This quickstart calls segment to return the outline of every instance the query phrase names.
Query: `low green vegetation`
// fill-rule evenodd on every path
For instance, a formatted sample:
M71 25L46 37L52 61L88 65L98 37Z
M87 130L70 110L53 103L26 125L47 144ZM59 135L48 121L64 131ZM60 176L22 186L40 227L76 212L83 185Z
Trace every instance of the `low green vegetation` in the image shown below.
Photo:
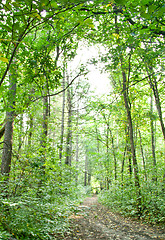
M152 224L164 224L165 220L165 195L163 189L162 190L163 185L162 183L158 184L156 184L152 182L145 182L141 184L141 205L139 206L137 204L136 194L136 190L132 183L128 182L122 183L116 182L111 186L109 190L106 190L102 192L99 196L99 201L110 209L115 212L119 212L125 216L130 216L137 219L137 218L143 220L144 222L148 222ZM140 215L139 213L139 209L140 207Z
M71 181L71 177L74 173L73 169L58 167L58 171L52 171L43 177L41 183L41 171L37 170L30 173L27 171L23 178L13 176L11 179L7 198L1 194L0 205L0 239L8 239L9 236L15 239L54 239L55 235L63 233L68 227L68 217L74 213L77 207L85 197L86 195L85 189L80 186L76 186L75 181ZM63 174L63 177L59 175L60 170ZM4 188L4 194L6 193Z

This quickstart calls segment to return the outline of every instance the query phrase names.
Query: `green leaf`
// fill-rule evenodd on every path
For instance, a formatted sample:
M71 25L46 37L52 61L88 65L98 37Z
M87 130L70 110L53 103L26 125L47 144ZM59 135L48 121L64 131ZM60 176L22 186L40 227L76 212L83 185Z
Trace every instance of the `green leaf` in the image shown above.
M0 57L0 59L2 62L9 63L8 59L4 57Z
M151 19L151 15L148 13L143 12L142 14L141 12L141 16L146 19Z
M1 24L0 23L0 27L3 27L1 28L8 30L6 31L12 32L12 30L9 26Z
M36 12L32 13L31 12L30 16L38 19L41 20L41 16Z
M148 13L151 14L156 10L156 6L152 5L151 4L148 8Z
M126 0L115 0L116 3L120 5L124 5L126 2Z
M51 2L51 6L54 8L58 8L58 4L54 1L55 2Z

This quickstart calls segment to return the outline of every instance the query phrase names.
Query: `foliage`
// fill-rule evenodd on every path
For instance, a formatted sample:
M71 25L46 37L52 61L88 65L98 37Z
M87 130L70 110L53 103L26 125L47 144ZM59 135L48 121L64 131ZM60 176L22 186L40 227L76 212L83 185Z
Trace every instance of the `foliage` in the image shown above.
M110 188L109 190L106 190L99 195L99 201L107 206L115 212L119 212L126 216L130 216L134 218L139 218L137 210L136 191L136 190L132 183L130 185L129 180L122 183L118 182L114 182ZM147 222L154 223L162 223L162 225L165 221L164 215L165 213L165 203L164 205L165 196L163 192L162 191L162 183L156 184L152 182L145 182L142 186L142 199L141 214L140 219L142 219Z
M76 206L83 197L83 192L81 188L75 186L75 183L68 181L70 175L73 170L66 169L58 167L56 170L49 172L49 177L38 188L39 179L37 183L36 179L38 174L36 170L27 177L27 173L21 178L23 179L17 178L13 179L10 184L10 199L1 197L1 203L0 207L1 211L1 232L2 236L6 236L11 235L18 239L52 239L55 234L64 232L68 225L68 216L70 216L73 211L76 211ZM59 176L58 172L62 172L64 179L58 180ZM29 168L26 166L25 172Z

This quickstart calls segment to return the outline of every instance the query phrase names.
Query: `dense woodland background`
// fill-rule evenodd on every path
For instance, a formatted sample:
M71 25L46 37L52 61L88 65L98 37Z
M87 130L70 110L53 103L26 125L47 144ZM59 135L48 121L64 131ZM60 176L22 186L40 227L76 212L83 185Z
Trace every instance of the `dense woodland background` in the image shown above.
M164 50L165 22L164 16L165 5L163 0L97 0L93 1L75 0L66 1L42 0L2 0L0 4L0 94L1 98L0 107L1 166L0 185L0 239L9 239L11 236L16 239L53 239L55 233L64 232L68 225L68 217L88 193L99 193L99 200L115 211L153 223L163 224L165 220L165 110ZM110 88L104 96L97 96L95 92L91 92L88 77L89 70L92 65L109 75ZM96 55L82 63L80 57L76 58L80 48L89 50L96 48ZM74 59L80 59L81 64L75 63ZM104 83L100 76L100 87Z

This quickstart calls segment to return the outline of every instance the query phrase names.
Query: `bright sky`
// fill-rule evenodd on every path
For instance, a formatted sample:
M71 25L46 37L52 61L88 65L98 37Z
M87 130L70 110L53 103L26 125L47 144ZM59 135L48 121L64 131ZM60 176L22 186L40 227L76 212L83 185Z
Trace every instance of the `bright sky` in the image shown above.
M91 90L94 91L95 91L96 95L100 95L109 93L110 91L110 85L109 74L107 73L101 73L99 69L100 65L100 63L98 67L93 65L94 64L89 64L91 65L88 65L89 72L87 76L87 77L91 86ZM98 56L98 51L96 46L89 46L91 47L86 46L82 46L82 47L78 49L78 53L73 62L73 68L77 68L82 64L86 65L85 63L90 59Z

